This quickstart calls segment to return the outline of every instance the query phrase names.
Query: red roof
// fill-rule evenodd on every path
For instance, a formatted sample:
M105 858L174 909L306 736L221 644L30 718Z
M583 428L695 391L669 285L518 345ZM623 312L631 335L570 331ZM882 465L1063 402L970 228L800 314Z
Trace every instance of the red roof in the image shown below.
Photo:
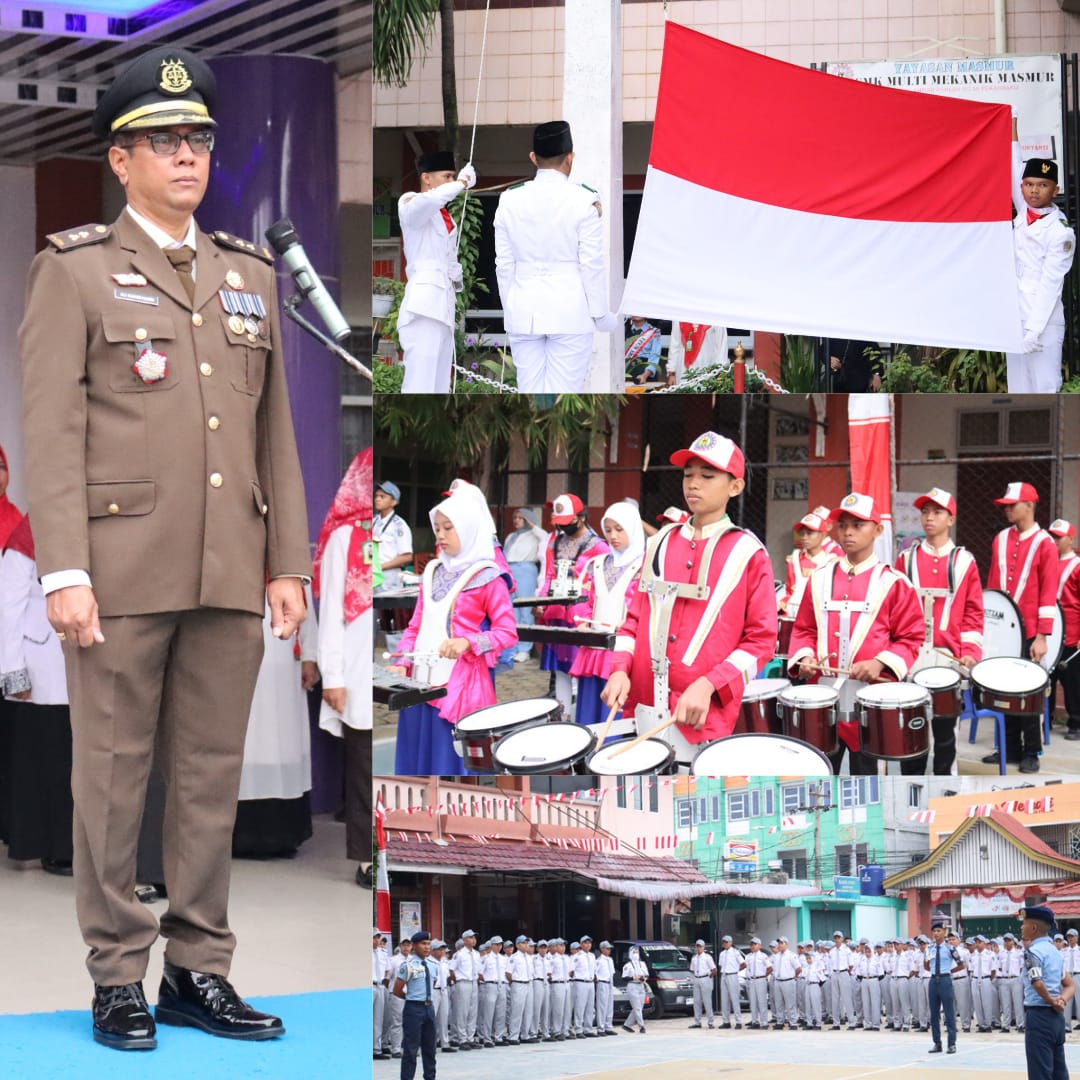
M388 836L388 855L390 863L442 866L449 864L473 871L531 871L555 870L579 873L592 878L599 877L675 882L702 883L709 880L689 862L673 856L652 856L630 852L593 852L529 842L509 842L492 841L486 844L462 840L449 840L446 847L426 841L416 841L412 834L406 842L395 836Z

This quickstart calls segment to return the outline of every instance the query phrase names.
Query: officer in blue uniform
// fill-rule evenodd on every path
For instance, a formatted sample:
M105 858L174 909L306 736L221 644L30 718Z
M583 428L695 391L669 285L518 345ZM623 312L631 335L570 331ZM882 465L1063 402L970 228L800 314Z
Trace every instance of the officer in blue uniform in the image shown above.
M928 1053L942 1053L939 1009L944 1012L948 1042L947 1051L950 1055L956 1052L956 1010L952 977L954 972L964 969L958 953L946 940L948 929L948 920L942 916L935 916L932 920L932 943L928 945L925 952L924 967L930 974L928 991L931 1029L933 1044Z
M392 993L397 997L404 1000L401 1072L401 1080L414 1080L418 1048L422 1055L424 1080L436 1080L436 1061L435 1057L436 1035L434 1000L434 989L439 973L439 965L430 958L431 938L427 931L420 931L412 935L413 951L398 968Z
M1063 955L1054 945L1049 935L1055 928L1053 911L1047 906L1030 906L1021 909L1024 951L1023 994L1025 1013L1025 1050L1029 1080L1068 1080L1069 1074L1065 1060L1065 1012L1076 991L1071 976L1064 971Z

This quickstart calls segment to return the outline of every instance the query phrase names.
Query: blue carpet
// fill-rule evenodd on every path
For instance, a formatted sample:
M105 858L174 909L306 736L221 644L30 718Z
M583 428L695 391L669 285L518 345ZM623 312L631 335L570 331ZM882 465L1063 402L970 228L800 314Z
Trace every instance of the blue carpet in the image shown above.
M152 1077L200 1080L313 1080L362 1076L371 1058L372 1003L370 989L316 993L249 999L254 1008L281 1016L287 1033L280 1039L248 1043L213 1037L195 1029L159 1025L157 1050L118 1052L93 1042L89 1010L0 1016L0 1072L13 1080L51 1080L55 1078L78 1078L82 1080L121 1080Z

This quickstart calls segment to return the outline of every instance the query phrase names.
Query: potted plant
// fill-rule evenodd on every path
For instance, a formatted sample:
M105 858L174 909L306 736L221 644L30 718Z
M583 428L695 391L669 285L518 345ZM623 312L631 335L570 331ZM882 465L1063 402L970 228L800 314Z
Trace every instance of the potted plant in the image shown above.
M382 319L389 315L398 292L403 290L402 284L390 278L382 277L375 277L372 283L372 319Z

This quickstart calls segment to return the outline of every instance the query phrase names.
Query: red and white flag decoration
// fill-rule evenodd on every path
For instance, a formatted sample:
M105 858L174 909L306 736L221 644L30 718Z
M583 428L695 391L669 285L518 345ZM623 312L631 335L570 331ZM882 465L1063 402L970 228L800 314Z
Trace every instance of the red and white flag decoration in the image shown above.
M387 863L387 842L385 826L386 809L383 802L381 790L376 795L375 815L376 843L378 862L376 894L376 928L383 933L391 933L391 911Z
M793 830L799 827L795 817L791 816L785 816L781 818L781 822L779 826L772 826L767 830L770 834L782 831Z
M791 65L729 44L668 21L666 29L650 158L622 311L652 313L683 321L831 337L1019 351L1021 331L1011 228L1011 119L1009 107L879 87Z
M890 444L892 396L888 394L850 394L848 400L850 466L852 490L871 497L881 515L883 532L875 541L875 553L879 560L889 565L893 560L893 529L891 508L892 474Z
M909 821L924 824L930 824L935 820L936 812L933 810L918 811L909 815Z

